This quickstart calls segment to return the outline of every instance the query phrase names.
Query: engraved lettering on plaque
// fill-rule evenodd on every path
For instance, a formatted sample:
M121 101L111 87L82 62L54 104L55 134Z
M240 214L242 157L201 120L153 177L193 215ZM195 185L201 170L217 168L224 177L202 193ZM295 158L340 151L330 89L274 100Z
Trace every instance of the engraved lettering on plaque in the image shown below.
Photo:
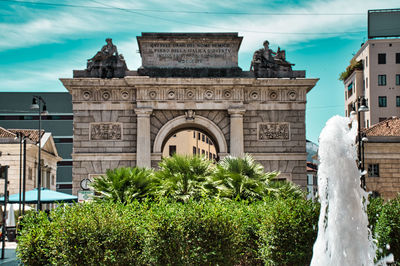
M277 140L289 140L290 136L289 123L283 122L268 122L266 123L259 123L258 126L258 138L256 138L260 141Z
M122 140L122 124L120 123L91 123L90 126L90 139L93 140Z

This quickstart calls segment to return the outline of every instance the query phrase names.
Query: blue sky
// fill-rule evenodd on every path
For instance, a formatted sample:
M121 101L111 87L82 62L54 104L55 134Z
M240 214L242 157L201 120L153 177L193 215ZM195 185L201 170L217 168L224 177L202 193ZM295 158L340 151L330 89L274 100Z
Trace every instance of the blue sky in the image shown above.
M367 9L398 8L398 0L373 1L369 0L341 0L323 1L319 0L263 1L229 0L231 1L194 0L111 1L99 0L86 1L82 0L61 1L47 0L28 0L20 2L13 0L0 0L0 91L66 91L58 79L72 76L72 69L85 69L86 59L90 58L104 45L106 37L111 37L126 60L129 69L135 70L142 64L135 38L143 32L237 32L244 37L239 54L239 67L248 71L253 51L262 47L263 40L269 40L271 48L276 50L278 46L286 50L287 60L296 64L294 70L306 70L306 76L310 78L320 78L318 84L308 95L306 118L306 126L307 138L315 142L328 119L336 114L344 115L344 92L343 85L338 79L339 73L344 70L352 56L366 39L367 33Z

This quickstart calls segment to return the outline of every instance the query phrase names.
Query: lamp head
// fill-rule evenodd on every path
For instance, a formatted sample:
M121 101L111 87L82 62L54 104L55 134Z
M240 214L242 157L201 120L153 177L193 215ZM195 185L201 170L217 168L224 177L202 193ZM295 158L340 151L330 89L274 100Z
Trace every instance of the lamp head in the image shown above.
M48 115L48 113L47 108L45 103L43 106L43 111L42 109L41 115Z
M36 98L34 97L32 100L31 109L34 110L40 109L39 108L39 106Z
M369 108L367 107L367 103L365 98L363 96L361 99L361 105L359 107L358 111L360 112L364 112L369 111Z

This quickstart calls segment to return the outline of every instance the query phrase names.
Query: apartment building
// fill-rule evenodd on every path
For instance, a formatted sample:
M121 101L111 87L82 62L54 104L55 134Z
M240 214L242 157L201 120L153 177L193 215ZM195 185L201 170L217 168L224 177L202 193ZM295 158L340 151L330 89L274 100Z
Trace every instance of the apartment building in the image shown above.
M202 132L194 130L183 130L171 136L166 143L163 150L163 157L167 157L172 155L175 153L181 155L201 155L206 157L211 160L217 160L217 152L215 146L212 141L207 135Z
M369 127L391 117L400 115L400 38L393 39L370 39L364 43L352 59L349 66L342 77L345 85L345 115L349 116L352 110L357 108L357 99L361 96L365 97L369 110L361 114L361 127Z

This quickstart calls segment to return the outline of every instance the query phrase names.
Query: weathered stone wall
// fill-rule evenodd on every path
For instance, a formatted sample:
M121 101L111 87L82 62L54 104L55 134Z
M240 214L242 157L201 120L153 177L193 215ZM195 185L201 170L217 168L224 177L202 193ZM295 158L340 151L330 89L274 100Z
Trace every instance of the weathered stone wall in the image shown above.
M137 129L136 122L136 116L133 110L89 110L85 111L79 110L74 110L74 119L73 126L74 132L73 153L132 153L136 152L136 133ZM90 130L93 125L107 125L107 123L116 124L122 129L122 136L118 139L103 139L95 138Z
M305 111L299 110L270 110L266 111L254 110L249 110L244 113L243 119L244 141L244 151L247 153L282 153L286 152L293 153L306 153L305 144L306 146L305 129ZM259 125L263 123L269 123L267 122L289 123L289 139L263 139L259 136L260 132Z
M214 140L222 150L218 154L222 158L230 153L249 153L264 166L266 171L281 171L280 178L292 181L305 188L307 180L306 175L306 160L305 115L306 93L315 85L316 79L296 79L206 78L170 78L126 77L122 79L66 79L62 81L73 96L74 128L73 171L73 194L80 190L80 181L92 175L104 174L106 170L118 167L139 165L157 168L161 158L161 143L178 130L190 127L214 135L219 140ZM195 112L195 118L186 115ZM170 121L170 126L160 129Z

